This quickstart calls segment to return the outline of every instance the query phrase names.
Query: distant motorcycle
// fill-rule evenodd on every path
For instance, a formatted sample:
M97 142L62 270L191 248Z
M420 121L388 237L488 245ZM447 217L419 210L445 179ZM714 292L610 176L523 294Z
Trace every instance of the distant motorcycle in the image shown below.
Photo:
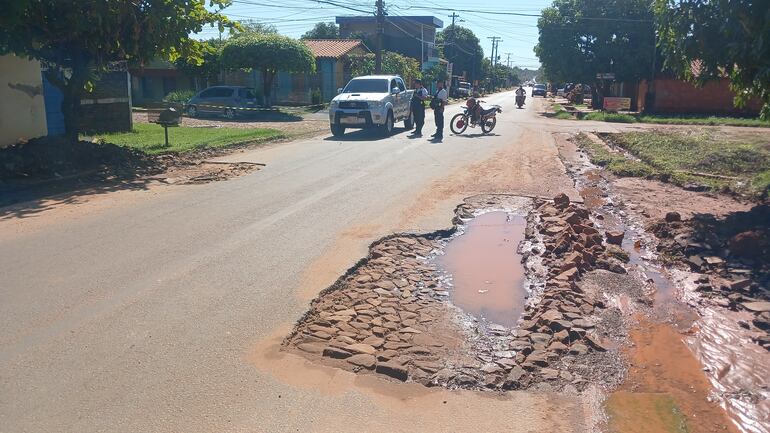
M454 134L462 134L469 126L472 127L480 126L483 133L487 134L495 128L496 124L496 114L502 112L500 105L494 105L487 109L484 109L480 106L482 101L478 101L474 98L470 98L466 101L466 105L463 112L455 115L452 119L450 124L450 128Z
M526 97L523 95L517 95L515 99L515 102L518 108L521 109L524 104L525 100Z

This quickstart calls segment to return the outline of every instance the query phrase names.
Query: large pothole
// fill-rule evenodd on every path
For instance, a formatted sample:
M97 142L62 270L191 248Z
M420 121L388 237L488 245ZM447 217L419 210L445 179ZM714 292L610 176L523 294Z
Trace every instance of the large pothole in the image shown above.
M477 216L468 222L460 235L455 237L447 244L443 255L437 258L438 267L447 273L446 283L451 285L451 302L465 312L487 321L509 327L514 327L524 310L527 294L525 287L525 271L519 246L525 240L526 216L502 211L492 211Z
M404 234L389 236L371 244L370 253L312 302L311 307L285 340L284 347L320 362L361 373L377 373L399 380L452 388L505 390L526 388L580 390L592 384L606 385L617 382L623 368L614 340L621 341L623 324L616 320L615 307L606 307L602 290L595 284L583 284L582 275L597 269L625 272L582 205L570 202L564 194L550 201L503 195L487 195L469 198L455 210L454 229L422 235Z

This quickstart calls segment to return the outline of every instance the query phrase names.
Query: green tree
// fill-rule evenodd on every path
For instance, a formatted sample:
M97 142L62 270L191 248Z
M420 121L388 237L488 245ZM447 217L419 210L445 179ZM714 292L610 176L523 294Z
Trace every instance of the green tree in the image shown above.
M275 77L279 70L292 73L315 72L315 59L310 51L304 43L288 37L275 34L263 34L251 33L232 38L225 44L222 50L222 65L229 69L255 69L262 72L263 82L263 91L266 105L270 106L272 102L272 88Z
M232 37L238 37L242 35L253 34L277 34L278 30L275 25L263 23L252 20L242 20L238 22L239 24L239 29L233 33Z
M700 85L713 78L728 77L736 94L735 103L741 107L752 97L757 97L764 103L760 114L763 119L770 120L770 0L690 0L686 1L656 0L655 11L658 18L659 45L665 59L665 66L682 77ZM697 61L697 68L692 67Z
M305 40L312 39L339 39L340 37L339 27L335 23L331 22L328 23L320 22L315 24L313 28L301 36L301 39Z
M408 86L415 80L422 77L419 62L415 59L394 52L384 51L382 61L382 73L387 74L400 75ZM350 60L351 64L351 71L353 76L369 75L374 74L375 66L375 58L373 53L362 55L352 56Z
M67 137L75 142L78 137L80 100L98 74L106 70L113 62L123 60L138 63L161 56L173 61L182 56L194 59L200 56L202 44L189 38L188 34L201 31L206 24L217 25L222 28L232 25L220 11L229 4L229 0L160 0L137 2L121 0L14 0L11 18L4 18L0 27L0 54L9 53L40 60L47 68L46 77L63 92L62 109Z
M181 57L175 61L175 67L195 79L198 86L206 86L217 80L219 74L222 68L221 59L221 51L226 41L214 38L205 41L201 41L200 53L190 57Z
M443 81L445 82L449 79L446 67L441 64L436 64L431 67L422 73L425 86L430 88L431 84L439 81Z
M443 57L453 64L453 71L458 75L466 72L467 76L470 81L481 78L481 62L484 57L482 49L479 40L471 30L455 24L449 26L437 34L436 38L437 44L443 45Z
M535 52L541 62L544 75L554 81L594 82L596 73L613 72L619 81L632 80L650 76L655 42L654 36L653 15L649 0L608 0L598 1L576 0L555 0L551 7L544 9L538 21L539 37Z

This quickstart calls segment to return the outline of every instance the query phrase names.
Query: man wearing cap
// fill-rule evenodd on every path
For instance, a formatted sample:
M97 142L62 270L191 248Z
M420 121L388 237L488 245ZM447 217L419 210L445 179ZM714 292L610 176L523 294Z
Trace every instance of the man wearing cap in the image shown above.
M425 118L425 110L424 101L428 96L428 92L423 86L421 80L417 79L415 82L415 90L410 103L415 125L415 129L410 135L414 137L421 137Z

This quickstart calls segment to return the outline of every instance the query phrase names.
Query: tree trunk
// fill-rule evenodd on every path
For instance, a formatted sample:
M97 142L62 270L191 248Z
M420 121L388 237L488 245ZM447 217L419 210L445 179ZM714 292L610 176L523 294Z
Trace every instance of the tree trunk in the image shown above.
M264 102L266 107L272 107L272 86L275 74L274 72L269 70L266 67L263 71L263 86Z
M81 57L77 56L73 56L71 68L71 76L66 79L62 66L51 68L46 72L46 76L50 82L62 92L63 98L61 106L61 110L64 118L65 130L65 137L70 141L74 143L79 139L80 121L80 104L85 85L88 78L88 62Z

